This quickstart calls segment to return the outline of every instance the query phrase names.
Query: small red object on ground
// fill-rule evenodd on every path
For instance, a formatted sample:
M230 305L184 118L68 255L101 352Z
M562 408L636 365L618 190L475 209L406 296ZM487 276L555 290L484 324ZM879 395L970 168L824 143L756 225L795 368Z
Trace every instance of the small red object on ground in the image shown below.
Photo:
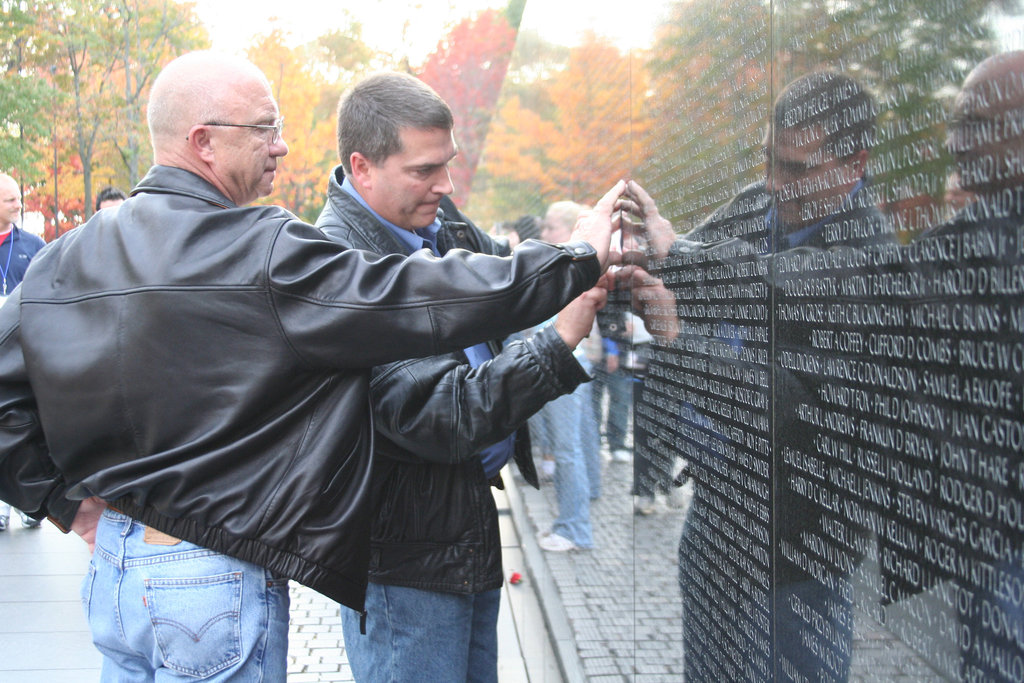
M522 575L518 572L513 572L509 578L509 582L514 585L521 583L522 579Z

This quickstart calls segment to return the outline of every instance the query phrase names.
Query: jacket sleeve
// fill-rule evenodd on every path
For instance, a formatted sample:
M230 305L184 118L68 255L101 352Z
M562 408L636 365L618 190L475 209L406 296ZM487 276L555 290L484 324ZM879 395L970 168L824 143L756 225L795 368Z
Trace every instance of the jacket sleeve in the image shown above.
M62 475L50 457L36 407L34 396L29 383L20 341L19 310L21 288L17 288L0 309L0 499L34 517L50 516L64 531L69 530L80 502L66 499L67 486Z
M395 363L374 368L371 386L371 401L373 405L376 431L394 445L426 461L446 463L462 462L473 457L483 448L497 442L512 433L547 402L568 393L590 378L552 326L547 326L528 340L515 340L492 359L473 369L459 353ZM392 451L386 444L381 449L386 455Z
M597 282L601 268L591 245L581 242L553 246L535 241L518 248L511 257L483 255L456 248L440 259L423 250L411 255L378 255L345 247L313 227L292 220L283 227L272 248L268 264L269 289L282 331L297 353L313 365L335 367L366 367L408 358L437 355L507 335L549 319L574 298Z

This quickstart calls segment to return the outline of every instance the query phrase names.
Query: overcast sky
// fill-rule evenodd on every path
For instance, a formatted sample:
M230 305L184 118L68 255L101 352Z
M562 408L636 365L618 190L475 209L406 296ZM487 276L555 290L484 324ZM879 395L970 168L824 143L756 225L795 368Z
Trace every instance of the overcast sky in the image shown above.
M194 0L199 18L208 27L215 49L233 52L242 52L255 35L267 32L274 17L277 25L293 34L297 43L305 42L336 28L343 28L348 23L342 11L326 9L333 5L317 0ZM609 0L528 0L522 26L536 28L549 40L571 45L577 41L583 29L588 28L616 41L622 48L649 45L654 25L666 0L632 0L624 13L622 3ZM403 25L410 25L408 53L414 61L423 58L434 48L453 18L458 19L490 7L504 7L508 0L424 0L417 2L402 0L363 0L358 3L348 3L345 9L363 25L363 37L372 47L388 52L402 46Z

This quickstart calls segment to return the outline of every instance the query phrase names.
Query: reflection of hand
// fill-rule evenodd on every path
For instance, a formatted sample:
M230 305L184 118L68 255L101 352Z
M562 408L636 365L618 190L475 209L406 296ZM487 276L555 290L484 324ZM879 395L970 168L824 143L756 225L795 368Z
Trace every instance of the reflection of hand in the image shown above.
M585 241L595 246L602 271L608 266L611 236L615 229L612 222L612 215L618 200L625 190L625 182L620 180L596 203L593 209L581 212L574 228L571 239Z
M599 286L586 291L567 305L558 315L554 323L555 330L570 349L574 349L591 332L596 314L605 304L607 300L607 290Z
M619 203L619 208L625 213L631 214L641 221L641 225L624 221L622 226L624 245L632 241L647 242L655 257L664 259L676 237L671 223L661 216L653 199L637 182L630 180L627 185L626 194L628 198Z
M82 501L71 525L71 530L77 534L87 543L90 553L94 550L96 531L99 519L102 513L107 506L106 502L96 497L91 497Z
M637 265L627 265L621 267L615 274L617 286L631 288L633 308L643 321L647 330L650 334L669 340L676 338L679 331L675 296L664 284L662 280L652 275Z

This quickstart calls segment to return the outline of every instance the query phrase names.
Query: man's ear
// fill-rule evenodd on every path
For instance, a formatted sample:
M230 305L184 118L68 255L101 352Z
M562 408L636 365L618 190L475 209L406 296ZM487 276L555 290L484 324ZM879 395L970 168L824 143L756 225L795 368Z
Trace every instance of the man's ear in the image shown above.
M212 145L212 139L209 129L204 126L195 126L190 132L188 139L188 143L196 156L209 163L214 159L214 151Z
M373 165L365 156L358 152L353 152L350 157L351 177L351 181L357 188L368 189L372 188L372 171Z

